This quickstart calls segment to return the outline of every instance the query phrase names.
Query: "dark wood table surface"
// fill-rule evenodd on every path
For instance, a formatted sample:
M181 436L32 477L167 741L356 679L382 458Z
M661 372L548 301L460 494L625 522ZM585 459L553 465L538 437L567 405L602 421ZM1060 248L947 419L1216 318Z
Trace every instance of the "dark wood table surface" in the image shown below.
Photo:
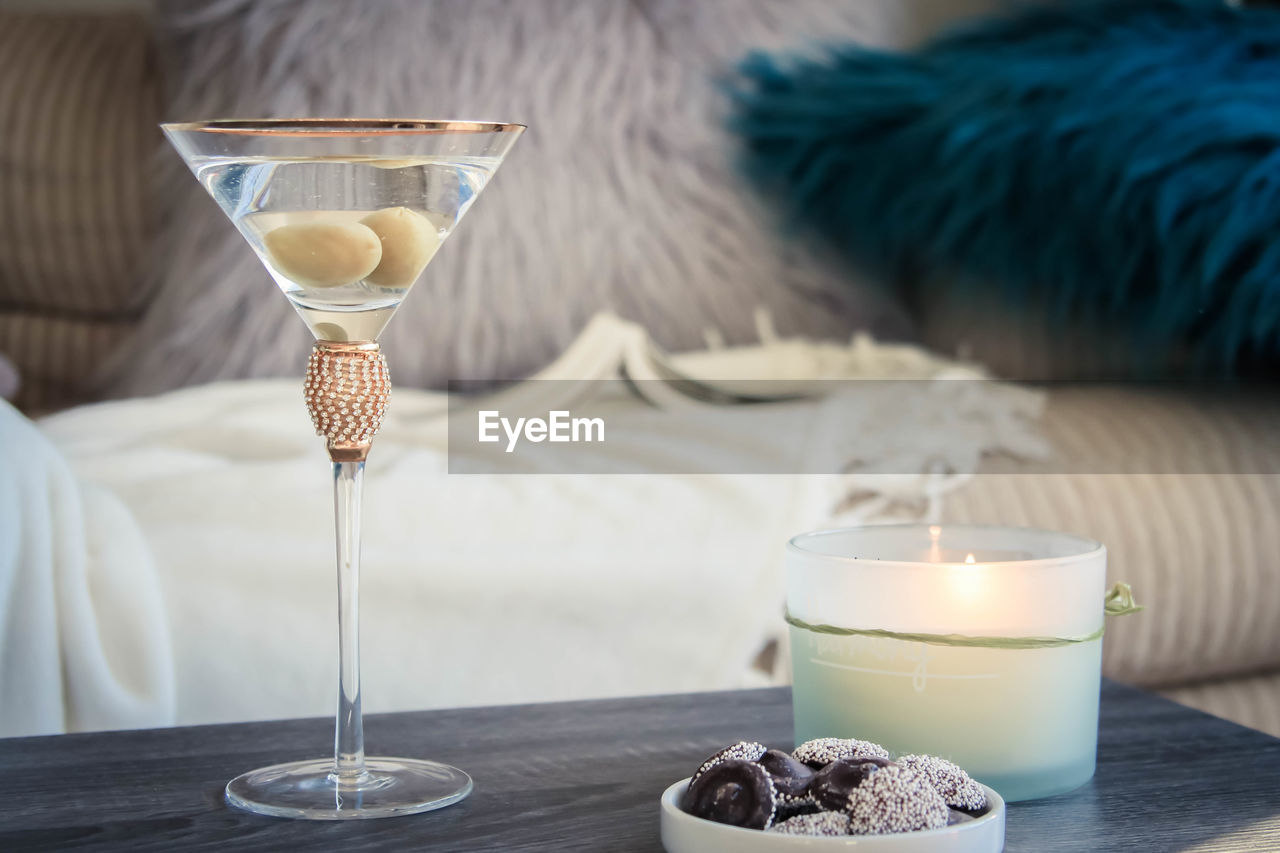
M409 713L370 716L366 728L370 751L440 759L463 767L475 777L475 792L460 805L427 814L372 821L306 822L257 817L228 808L222 798L225 781L244 770L287 760L321 756L332 741L331 720L303 720L0 740L0 851L49 850L211 851L218 850L660 851L657 802L660 792L720 745L743 738L785 747L791 740L790 694L786 688L748 691ZM1280 851L1280 740L1124 686L1106 682L1103 689L1098 772L1092 783L1068 795L1009 807L1007 851Z

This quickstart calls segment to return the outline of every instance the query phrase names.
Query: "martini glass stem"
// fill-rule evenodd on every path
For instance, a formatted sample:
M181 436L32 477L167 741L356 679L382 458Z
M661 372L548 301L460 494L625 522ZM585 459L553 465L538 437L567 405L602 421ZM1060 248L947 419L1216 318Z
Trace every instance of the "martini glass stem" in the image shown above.
M359 629L359 571L361 516L361 496L364 467L364 461L347 461L333 463L335 510L338 601L339 655L339 686L335 732L335 761L334 772L340 784L359 781L366 774L360 686Z

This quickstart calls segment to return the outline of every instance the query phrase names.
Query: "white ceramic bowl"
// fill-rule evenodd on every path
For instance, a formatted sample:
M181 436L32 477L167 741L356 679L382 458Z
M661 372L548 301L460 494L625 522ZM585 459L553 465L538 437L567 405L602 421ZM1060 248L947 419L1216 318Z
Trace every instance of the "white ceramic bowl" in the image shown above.
M939 829L895 834L850 836L833 838L784 835L731 826L699 818L682 811L678 804L691 779L685 779L670 786L661 796L661 838L667 853L787 853L791 851L819 852L852 850L858 853L999 853L1004 846L1005 803L994 790L984 786L990 807L986 813L976 819Z

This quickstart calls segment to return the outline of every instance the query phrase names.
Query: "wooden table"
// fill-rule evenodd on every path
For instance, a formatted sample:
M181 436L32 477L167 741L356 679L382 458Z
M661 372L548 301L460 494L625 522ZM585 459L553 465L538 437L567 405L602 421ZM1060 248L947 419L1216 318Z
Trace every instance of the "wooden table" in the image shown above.
M305 720L0 740L0 850L90 849L144 851L276 850L605 851L660 851L657 800L666 785L689 774L702 757L724 744L741 738L786 746L792 737L789 690L766 690L380 715L367 719L369 750L438 759L461 766L474 775L476 790L465 802L441 811L386 820L319 823L264 818L229 809L221 799L225 782L243 770L286 760L319 756L331 741L331 720ZM1010 806L1006 851L1280 851L1280 740L1192 710L1135 689L1108 683L1103 688L1098 774L1079 791L1047 800Z

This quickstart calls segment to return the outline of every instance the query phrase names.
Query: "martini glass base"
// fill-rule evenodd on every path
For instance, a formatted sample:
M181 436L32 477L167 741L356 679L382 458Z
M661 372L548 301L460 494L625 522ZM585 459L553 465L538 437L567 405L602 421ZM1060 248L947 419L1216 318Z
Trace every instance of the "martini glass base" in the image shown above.
M423 760L399 758L366 758L366 772L353 780L340 780L333 773L334 761L330 758L280 764L251 771L233 779L226 787L226 799L229 804L248 811L269 816L316 820L368 819L418 813L446 807L464 799L472 791L472 780L465 772L449 765Z

